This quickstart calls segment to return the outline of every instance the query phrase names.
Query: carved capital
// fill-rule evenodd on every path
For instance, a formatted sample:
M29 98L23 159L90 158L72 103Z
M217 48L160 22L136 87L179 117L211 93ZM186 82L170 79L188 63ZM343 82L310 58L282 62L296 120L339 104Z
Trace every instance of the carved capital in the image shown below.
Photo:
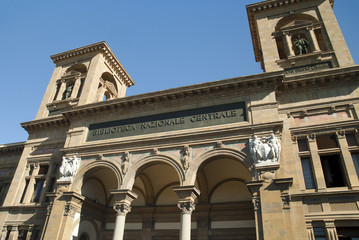
M342 139L345 138L345 131L342 129L337 129L336 134L338 138L338 139Z
M154 148L153 150L152 148L151 155L155 155L158 154L159 150L156 148Z
M282 195L281 197L283 205L284 210L285 209L289 209L290 207L290 200L291 200L289 195Z
M66 204L65 207L64 212L64 216L67 216L74 217L75 213L76 213L76 209L75 206L74 206L70 204Z
M312 142L316 141L316 135L313 133L309 134L307 136L308 141Z
M214 147L219 148L224 148L224 145L222 141L217 141L216 144L216 146Z
M260 198L258 197L252 197L253 210L254 209L256 212L259 208L260 206Z
M180 201L178 204L178 206L182 213L187 214L192 214L192 211L195 210L195 203L191 201Z
M119 216L120 215L127 215L131 210L131 206L129 204L125 203L116 203L113 207L113 208Z

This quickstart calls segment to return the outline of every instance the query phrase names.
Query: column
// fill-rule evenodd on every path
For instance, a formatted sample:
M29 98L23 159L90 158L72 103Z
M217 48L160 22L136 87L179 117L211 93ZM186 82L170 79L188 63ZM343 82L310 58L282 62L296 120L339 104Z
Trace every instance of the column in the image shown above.
M264 180L258 180L256 181L246 181L246 184L248 188L252 195L252 202L254 211L256 228L256 239L259 240L263 239L263 228L261 215L260 208L260 188L263 186Z
M129 204L123 203L116 203L113 208L116 212L116 216L114 234L113 239L116 240L121 240L123 239L125 224L126 215L131 211L131 207Z
M324 221L326 230L327 238L329 240L338 240L338 237L337 232L335 226L334 220L326 220Z
M191 238L191 215L193 211L195 208L195 202L196 198L200 195L200 191L194 186L181 186L179 187L175 187L173 188L177 195L179 199L178 204L178 206L181 211L181 217L180 236L179 240L190 240Z
M283 32L284 40L285 47L287 56L290 57L294 56L295 55L294 51L292 47L292 43L291 38L288 32Z
M28 231L26 236L26 240L31 240L31 238L35 228L32 224L30 227L29 225Z
M326 185L322 167L320 157L318 153L318 149L316 141L316 136L313 134L310 135L306 137L308 137L308 142L309 148L311 155L313 167L313 171L318 190L322 190L322 191L326 189Z
M16 226L12 226L10 231L9 240L17 240L18 238L18 226L14 225Z
M70 99L71 98L76 98L77 95L80 87L81 81L81 77L80 79L79 77L75 79L75 81L73 89L71 93Z
M66 82L63 80L61 80L61 85L58 93L57 96L56 100L62 100L62 98L64 91L66 87Z
M34 169L31 176L27 179L29 180L28 185L26 190L25 195L23 199L23 203L28 203L32 201L32 199L31 199L35 190L34 187L36 183L36 181L35 176L38 175L39 169L39 165L37 164L35 164L33 165Z
M313 27L309 28L306 29L310 32L309 33L311 40L312 44L313 42L313 48L314 46L313 52L317 52L321 51L319 47L319 45L315 34L314 31Z
M309 240L315 240L314 232L313 228L312 223L311 221L307 221L306 223L307 235Z
M1 233L0 240L5 240L7 235L8 230L6 225L4 225Z
M341 157L343 162L343 166L346 174L347 183L349 188L359 188L359 182L358 178L354 164L351 154L349 150L347 141L345 136L345 132L343 130L339 130L336 134L338 142L341 152Z
M135 199L137 198L137 194L128 189L124 189L126 190L119 190L111 191L111 195L112 194L115 201L114 206L115 207L113 207L116 212L115 228L114 231L113 240L123 240L124 235L125 225L126 216L131 210L131 202Z

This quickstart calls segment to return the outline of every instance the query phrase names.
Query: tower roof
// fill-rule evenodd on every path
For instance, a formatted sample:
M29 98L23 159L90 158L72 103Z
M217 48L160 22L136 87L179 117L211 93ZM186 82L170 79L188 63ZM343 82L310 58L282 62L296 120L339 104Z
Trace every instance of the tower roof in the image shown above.
M111 65L116 71L118 75L122 77L123 82L125 83L127 87L133 86L135 84L134 82L112 51L106 43L105 41L103 41L96 43L92 44L82 47L67 51L50 56L54 63L57 63L61 61L66 60L73 57L77 57L84 54L97 51L102 53L107 63Z

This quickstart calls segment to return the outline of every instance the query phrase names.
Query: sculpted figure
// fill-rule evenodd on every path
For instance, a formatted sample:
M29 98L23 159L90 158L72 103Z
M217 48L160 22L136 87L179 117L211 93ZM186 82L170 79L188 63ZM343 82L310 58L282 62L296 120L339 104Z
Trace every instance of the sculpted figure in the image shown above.
M62 164L59 170L60 172L60 179L72 179L76 174L80 166L80 163L81 159L74 156L73 158L69 158L63 157Z
M281 148L278 138L272 133L270 137L267 140L268 145L271 147L271 155L272 153L271 160L272 162L279 159L279 155Z
M306 39L302 38L298 35L296 40L293 43L295 47L296 47L299 54L300 55L307 53L308 53L308 49L309 43Z
M181 160L184 170L187 170L189 167L190 151L188 146L185 146L182 151L182 156Z
M63 99L66 99L70 97L74 86L71 82L70 84L67 85L65 90L63 94Z
M278 162L279 160L280 153L281 147L279 141L275 135L271 133L271 136L267 138L263 137L264 138L260 139L256 136L249 140L249 147L251 156L253 161L257 164L267 164L271 162Z
M129 160L129 154L130 153L126 152L125 153L123 156L122 162L121 166L123 174L126 174L128 170Z

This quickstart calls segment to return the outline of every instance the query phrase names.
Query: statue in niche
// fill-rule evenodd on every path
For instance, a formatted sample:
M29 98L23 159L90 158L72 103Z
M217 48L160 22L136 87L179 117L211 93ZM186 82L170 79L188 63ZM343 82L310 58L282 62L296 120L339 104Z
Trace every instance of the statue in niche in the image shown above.
M300 35L298 35L296 40L293 43L293 44L296 48L298 52L299 56L300 55L308 53L309 42L305 39L300 37Z
M272 133L270 137L267 138L263 137L261 139L256 136L249 140L249 147L251 156L253 160L256 164L263 164L265 165L279 162L279 157L281 149L281 146L279 141L277 137Z
M60 179L58 180L63 180L63 179L67 180L71 180L76 174L80 166L80 163L81 159L74 156L73 158L69 158L63 157L62 163L59 170L60 172Z
M122 159L121 167L123 174L126 174L128 170L129 162L129 153L127 152L125 152Z
M189 146L184 146L183 151L182 149L182 153L181 162L184 169L185 170L187 170L189 168L190 152Z
M72 83L68 83L70 84L67 84L66 88L63 94L63 99L66 99L70 97L73 90L74 84Z

